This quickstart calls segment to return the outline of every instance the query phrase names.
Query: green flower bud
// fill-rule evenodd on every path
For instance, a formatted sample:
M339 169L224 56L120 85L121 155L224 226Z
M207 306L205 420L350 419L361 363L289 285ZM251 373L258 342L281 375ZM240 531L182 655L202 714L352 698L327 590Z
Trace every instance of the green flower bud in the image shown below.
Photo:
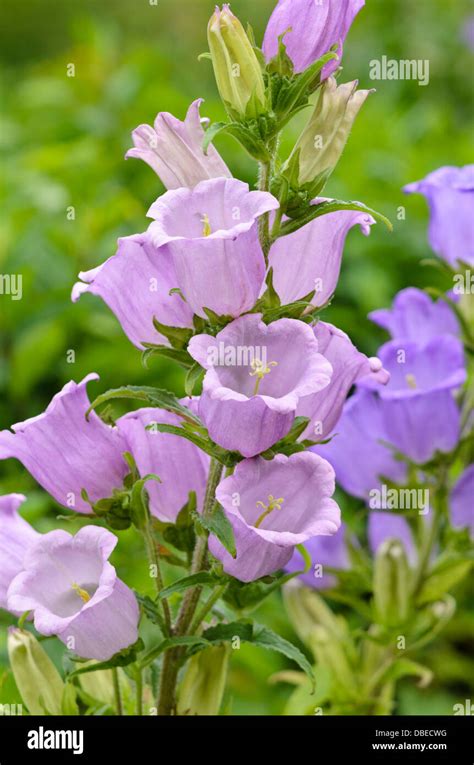
M298 635L302 641L308 644L315 625L323 626L334 639L345 640L348 635L345 622L340 617L336 616L317 593L301 585L297 582L291 581L283 589L284 602L291 621Z
M40 644L31 632L15 628L10 628L8 636L8 651L11 668L20 694L31 715L58 715L62 713L62 702L65 689L65 685L58 671Z
M329 77L318 91L318 99L313 113L297 142L290 156L282 169L282 173L287 177L294 188L307 186L312 195L318 194L340 158L354 121L361 107L372 90L357 90L358 80L337 86L335 77Z
M334 699L338 701L348 701L358 696L358 689L355 674L348 656L345 650L345 646L335 639L333 635L324 627L317 625L313 629L310 639L312 649L318 664L329 669L331 673Z
M228 4L224 4L221 12L218 6L208 24L208 41L217 84L220 95L231 117L235 119L254 118L266 111L265 87L261 67L247 35L239 20L231 11Z
M410 606L410 572L404 547L398 539L388 539L382 544L377 552L375 560L373 589L374 593L374 602L376 618L379 623L387 627L393 627L403 624L408 618Z
M218 715L225 688L231 645L225 644L205 649L193 656L188 663L180 689L177 709L179 715Z

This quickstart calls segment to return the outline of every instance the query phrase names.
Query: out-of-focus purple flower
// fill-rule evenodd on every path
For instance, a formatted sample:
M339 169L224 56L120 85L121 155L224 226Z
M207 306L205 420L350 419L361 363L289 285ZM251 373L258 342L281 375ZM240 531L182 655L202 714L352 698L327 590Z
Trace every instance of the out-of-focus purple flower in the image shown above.
M318 343L311 328L303 322L291 319L280 319L267 326L263 323L259 314L249 314L232 322L214 337L205 334L192 337L188 347L190 355L207 370L199 403L199 413L209 431L211 438L226 449L238 451L246 457L251 457L267 449L289 432L301 398L317 392L329 384L332 372L331 364L318 352Z
M266 212L276 209L280 204L269 192L249 191L248 185L236 179L220 178L201 182L193 189L181 189L167 192L154 203L148 212L148 216L156 219L148 228L154 244L158 247L167 246L173 257L179 287L192 310L205 319L205 307L220 315L238 316L253 307L258 297L264 277L265 263L258 236L258 218Z
M155 119L154 127L146 124L139 125L132 133L134 148L129 149L125 156L143 159L157 174L167 189L174 189L182 187L193 187L203 180L224 176L231 177L231 173L215 148L210 144L207 155L204 154L202 147L204 131L199 109L203 99L197 99L190 106L183 122L167 112L160 112Z
M392 308L376 310L369 314L369 318L375 323L387 330L394 340L408 340L423 344L443 334L451 334L459 337L460 330L458 321L453 311L445 301L441 300L434 301L425 293L417 288L409 287L399 292L395 297Z
M449 334L430 339L423 347L412 341L400 342L396 340L388 342L379 349L379 356L390 375L390 380L385 387L380 387L369 377L362 378L358 383L360 387L377 390L377 394L383 401L387 440L406 456L420 465L432 457L436 451L450 452L456 444L459 436L459 411L452 393L465 382L466 376L462 342Z
M468 528L472 537L474 537L474 465L471 465L465 469L453 488L450 497L450 508L451 522L454 528Z
M75 303L83 293L88 292L100 296L116 316L128 338L139 348L144 349L143 343L168 344L168 340L155 329L153 322L154 317L162 324L174 327L192 327L193 312L180 295L169 291L178 287L176 274L171 254L166 247L156 248L147 234L140 234L118 239L117 253L97 267L79 274L80 281L73 286L72 299Z
M346 525L342 522L337 532L331 536L317 536L307 541L304 546L311 558L312 566L308 572L297 577L310 587L318 589L325 589L333 587L338 582L334 575L324 573L324 566L341 570L350 570L350 560L345 538L346 532ZM303 558L299 551L295 549L293 556L284 569L289 572L296 572L304 568ZM321 566L321 573L318 572Z
M430 219L428 235L430 245L436 254L449 263L453 268L457 268L459 260L474 266L474 164L461 167L448 166L437 169L420 181L409 184L403 188L406 193L421 193L426 197L430 210Z
M150 512L162 521L175 522L179 512L187 502L191 491L197 492L197 509L201 512L210 457L192 443L182 437L145 428L153 423L158 423L179 426L182 422L178 416L160 409L152 408L144 408L125 415L117 421L117 427L126 439L129 451L133 454L138 470L142 476L153 473L159 476L160 482L153 480L147 482L146 487L150 500Z
M24 571L17 575L10 585L8 592L8 608L15 612L33 611L35 629L43 635L56 635L75 653L85 658L101 660L107 660L116 653L134 643L138 637L139 608L133 592L118 578L115 570L108 559L117 542L117 537L105 529L94 526L85 526L74 536L62 530L55 530L44 535L28 550L24 563Z
M470 15L465 21L463 25L462 31L462 35L463 39L467 44L471 51L474 51L474 15Z
M296 73L300 73L330 50L333 45L337 45L338 60L331 61L323 68L322 77L326 78L339 66L344 42L354 18L365 3L365 0L323 0L319 2L312 0L280 0L270 18L264 35L263 50L267 61L271 60L278 52L278 37L287 32L283 40Z
M217 488L216 497L223 508L233 528L238 556L234 559L214 536L210 537L210 551L225 565L223 570L242 581L252 581L285 566L291 558L296 545L318 535L333 535L340 526L340 509L331 497L334 491L334 471L326 461L309 452L301 452L287 457L279 454L272 460L257 459L245 460L237 465L234 474L224 479Z
M412 532L406 519L400 515L393 512L374 511L369 514L368 529L368 539L371 550L374 555L385 540L394 538L401 541L405 549L409 563L413 565L417 557L417 551Z
M335 291L339 276L344 245L349 230L355 225L359 225L363 234L367 236L370 232L370 226L376 222L370 215L356 211L343 211L328 213L307 224L293 233L279 239L272 245L269 255L269 264L273 269L273 285L284 305L300 299L315 290L311 303L315 306L324 306ZM327 200L315 199L312 204Z
M313 330L318 342L318 350L331 364L333 371L329 385L322 390L300 400L296 412L298 416L311 416L311 422L302 437L312 440L322 440L328 437L336 425L341 415L343 406L352 385L358 380L368 376L379 384L386 384L389 379L389 375L378 358L374 357L369 358L362 353L358 351L346 334L329 323L319 321Z
M381 486L381 476L397 483L405 481L406 469L404 463L395 459L392 451L386 444L389 440L383 400L375 393L359 389L345 404L342 415L337 425L336 432L329 443L310 448L330 462L335 469L337 482L349 493L368 502L370 492Z
M7 608L7 592L12 579L22 570L25 556L29 548L40 536L18 513L18 508L27 498L21 494L9 494L0 497L0 608Z
M98 379L98 374L90 373L78 384L72 381L68 383L54 397L44 413L12 426L13 432L6 430L0 431L0 460L13 457L19 460L44 489L62 505L78 512L91 513L91 508L81 496L81 490L85 488L92 503L112 495L113 489L122 487L124 477L129 469L122 455L128 449L124 439L117 429L107 425L92 411L87 421L85 415L90 403L87 395L86 386L89 381Z

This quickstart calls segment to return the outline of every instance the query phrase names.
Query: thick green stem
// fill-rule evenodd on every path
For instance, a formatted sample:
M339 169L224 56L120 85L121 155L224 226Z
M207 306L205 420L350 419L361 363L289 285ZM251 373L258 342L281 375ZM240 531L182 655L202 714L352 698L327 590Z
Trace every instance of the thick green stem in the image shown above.
M137 666L135 675L136 691L136 715L140 717L143 713L143 682L142 671L141 667Z
M180 660L182 656L182 649L175 649L167 650L164 656L160 684L160 689L158 703L158 715L165 716L172 714L175 707L175 692ZM187 590L182 602L173 633L179 636L187 634L198 603L202 588L195 587ZM203 517L212 514L215 504L215 492L222 475L223 465L215 460L211 460L203 507ZM207 553L207 535L198 537L195 547L190 571L191 575L197 573L205 568Z
M112 670L113 685L116 711L117 716L123 716L123 709L119 681L118 670L115 666Z

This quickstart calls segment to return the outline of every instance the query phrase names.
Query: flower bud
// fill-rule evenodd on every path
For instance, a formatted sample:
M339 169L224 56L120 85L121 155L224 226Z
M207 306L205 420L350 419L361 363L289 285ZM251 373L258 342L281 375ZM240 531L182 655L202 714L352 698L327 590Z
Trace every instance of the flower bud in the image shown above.
M312 195L318 194L340 158L356 116L371 90L357 90L358 80L337 86L335 77L330 77L319 90L319 96L313 113L296 144L282 171L294 187L308 186Z
M8 651L10 663L15 680L22 699L31 715L57 715L62 714L62 702L65 686L60 674L40 644L31 632L15 628L10 628L8 636Z
M220 95L231 117L236 119L249 118L254 118L266 111L265 87L261 67L247 35L239 20L231 11L228 4L224 4L221 11L217 5L215 12L208 23L208 41L217 84Z
M374 589L374 602L376 617L379 622L385 626L392 627L403 624L407 620L409 612L410 574L406 555L403 545L397 539L387 539L380 547L376 555L375 561L373 591Z
M178 708L178 715L218 715L222 701L225 688L231 645L225 644L205 649L192 657L188 663L179 693Z

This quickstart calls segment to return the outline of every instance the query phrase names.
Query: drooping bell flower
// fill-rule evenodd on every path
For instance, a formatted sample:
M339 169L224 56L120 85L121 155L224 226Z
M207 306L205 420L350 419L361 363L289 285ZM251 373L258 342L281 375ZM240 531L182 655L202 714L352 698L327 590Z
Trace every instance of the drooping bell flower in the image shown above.
M41 644L31 632L11 626L8 631L7 647L10 666L23 703L27 706L30 715L59 715L64 714L63 702L65 695L65 685L56 667Z
M382 309L373 311L368 315L372 321L387 330L394 340L404 340L415 341L422 344L444 334L459 336L460 332L459 323L454 312L446 302L441 299L434 301L423 291L413 287L409 287L401 291L396 295L391 309Z
M207 371L203 383L203 390L199 403L199 414L214 441L226 449L239 452L246 457L251 457L267 449L289 432L301 399L325 388L330 382L332 371L331 365L318 351L318 344L312 329L305 323L291 319L280 319L267 326L263 323L259 314L249 314L232 322L214 337L204 334L193 337L188 346L189 353Z
M136 347L144 349L143 343L168 344L168 340L158 332L153 323L154 317L162 324L173 327L192 327L193 314L190 308L179 294L170 291L177 288L178 284L172 257L167 247L155 248L149 235L144 233L118 239L118 248L116 254L97 267L79 274L80 281L73 286L72 299L75 303L83 293L88 292L100 296L116 316L127 336Z
M218 89L225 106L233 118L249 119L257 117L267 111L266 104L265 87L261 67L248 36L238 18L231 12L229 4L224 4L221 11L217 5L209 22L207 33L210 52Z
M454 448L459 438L460 420L459 410L452 394L463 385L466 375L462 343L455 336L441 335L420 346L414 341L390 341L379 349L379 356L390 375L390 380L385 387L378 386L369 376L359 380L358 385L366 389L375 389L383 404L387 441L417 464L422 464L431 458L436 451L449 452Z
M85 526L73 536L62 530L56 530L43 535L28 551L24 564L24 571L17 575L10 585L7 596L9 609L15 611L32 611L36 630L43 635L56 635L74 653L84 658L101 660L108 660L116 653L136 642L138 635L139 607L133 592L118 578L115 569L107 560L117 543L117 537L106 529L95 526Z
M147 481L146 488L149 495L151 513L162 521L175 522L179 512L188 501L190 491L196 492L198 512L202 509L209 465L209 456L189 441L179 436L160 432L156 429L146 427L158 423L178 426L182 424L181 417L157 408L144 408L127 414L117 420L117 427L126 439L129 451L133 454L139 473L143 476L153 473L159 476L160 482L153 480ZM189 400L182 401L189 406Z
M7 609L7 602L6 595L10 584L13 579L22 569L25 556L29 548L41 536L18 514L18 509L22 503L26 501L26 497L21 494L9 494L0 497L0 608Z
M311 302L316 308L325 305L335 291L338 282L346 236L352 227L359 225L362 233L368 237L370 228L375 222L372 216L358 211L343 210L330 213L317 218L291 234L277 239L270 249L269 264L273 269L273 284L282 304L289 304L315 292ZM327 200L315 199L312 204Z
M339 60L331 61L323 68L322 78L328 77L339 65L342 54L342 47L351 25L356 15L365 4L365 0L280 0L270 18L264 35L263 50L267 61L271 60L278 52L278 38L286 32L283 39L288 54L293 63L295 72L300 73L330 50L336 44Z
M235 560L215 537L210 536L209 549L223 564L226 572L244 582L252 581L286 566L293 554L295 546L318 535L333 535L340 527L340 509L332 497L335 487L333 470L328 462L309 452L299 452L288 457L280 454L270 460L256 458L240 462L232 475L222 480L216 491L216 498L223 508L233 528L237 554Z
M304 545L311 558L312 565L310 570L297 578L308 586L317 589L326 589L335 586L337 579L333 574L325 573L324 568L328 567L341 570L350 570L350 560L345 537L347 530L345 523L341 523L339 528L332 536L317 536L307 541ZM285 567L285 571L294 572L304 570L304 562L300 552L296 549L291 559Z
M276 209L280 204L269 192L249 191L248 185L238 180L221 178L202 182L193 189L180 189L168 192L155 201L147 214L156 220L148 227L155 247L166 245L173 258L179 287L187 302L196 315L206 318L204 308L208 308L220 315L229 315L235 317L253 308L264 280L265 262L258 236L258 218L266 212Z
M339 161L356 117L367 97L374 90L357 90L358 80L338 85L334 77L330 77L318 91L318 98L313 113L296 143L289 158L282 167L282 173L292 179L296 177L298 187L307 186L314 193L319 193L331 173Z
M215 148L211 144L205 155L202 147L204 131L199 111L203 99L197 99L190 106L183 122L167 112L161 112L157 115L153 127L146 124L139 125L132 133L134 148L127 150L126 158L135 157L144 160L157 174L167 189L174 189L182 187L193 187L203 180L224 176L231 177L231 173Z
M406 465L395 458L394 453L388 445L389 441L384 402L375 392L359 389L345 404L334 435L328 443L319 446L311 447L311 451L318 453L330 462L336 472L336 480L347 492L368 502L371 491L381 487L382 482L381 478L388 479L395 483L402 483L406 478Z
M296 412L297 416L309 416L311 421L301 438L319 441L328 437L335 427L342 413L343 406L351 387L356 381L368 376L375 382L384 385L389 381L389 374L383 367L382 362L376 357L369 358L357 350L347 335L339 329L328 323L319 321L314 328L314 333L318 343L318 350L331 364L333 371L329 385L317 392L300 400Z
M423 180L409 184L403 188L406 193L421 193L426 197L430 211L430 220L428 234L429 243L435 253L455 269L459 267L459 261L474 266L474 230L473 215L474 193L474 164L461 167L448 166L439 168L426 176Z
M466 468L457 481L450 494L450 513L451 523L454 528L468 528L471 536L474 537L474 464Z
M79 383L69 382L54 397L44 413L12 426L13 433L9 430L0 431L0 460L13 457L19 460L44 489L60 504L76 512L91 513L91 507L81 495L82 489L86 490L91 502L110 497L114 489L122 487L124 478L129 469L122 455L127 449L126 442L117 429L106 424L92 411L87 420L85 416L90 404L86 388L88 381L98 379L98 375L92 372Z

